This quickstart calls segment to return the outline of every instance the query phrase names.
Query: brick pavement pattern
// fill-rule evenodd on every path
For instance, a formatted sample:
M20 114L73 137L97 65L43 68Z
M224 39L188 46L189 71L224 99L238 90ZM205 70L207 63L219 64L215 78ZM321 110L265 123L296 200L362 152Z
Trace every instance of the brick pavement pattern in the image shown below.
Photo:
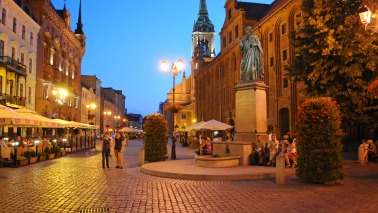
M110 207L111 212L375 212L378 208L378 198L377 194L378 184L378 164L371 163L361 166L354 163L355 154L344 161L347 178L342 183L333 185L326 185L303 182L293 175L288 177L286 185L276 185L274 179L243 181L195 181L171 179L149 176L141 173L138 164L138 149L142 147L142 141L132 140L124 152L124 170L115 169L116 163L114 156L110 160L110 169L102 169L100 150L94 150L72 154L68 156L15 169L5 168L0 168L0 212L28 212L32 213L55 212L77 212L82 209ZM180 159L193 157L193 149L177 147L177 155Z

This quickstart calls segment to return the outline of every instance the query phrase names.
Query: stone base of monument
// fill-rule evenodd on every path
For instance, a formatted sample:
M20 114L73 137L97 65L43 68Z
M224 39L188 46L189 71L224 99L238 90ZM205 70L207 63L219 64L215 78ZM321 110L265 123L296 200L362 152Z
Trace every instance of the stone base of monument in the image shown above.
M252 152L252 147L253 147L251 142L212 142L213 146L213 155L219 157L224 157L239 156L238 162L239 161L238 165L249 165L250 163L250 159L249 157Z
M235 132L234 140L242 142L252 142L252 143L256 141L257 135L261 135L263 141L268 142L267 125L267 106L266 91L268 87L267 85L260 81L244 81L239 83L234 87L236 91L235 126Z

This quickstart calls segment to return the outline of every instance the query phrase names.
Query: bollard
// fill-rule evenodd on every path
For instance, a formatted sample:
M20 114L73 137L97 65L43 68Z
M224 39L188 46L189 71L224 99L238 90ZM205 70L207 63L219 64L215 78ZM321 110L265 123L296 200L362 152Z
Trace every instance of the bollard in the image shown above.
M364 158L365 152L365 147L361 146L358 148L358 159L360 164L363 165L365 164L365 156Z
M279 184L285 184L285 157L283 156L277 156L276 159L276 183Z
M139 164L140 166L144 165L145 161L145 152L144 148L141 148L139 151Z

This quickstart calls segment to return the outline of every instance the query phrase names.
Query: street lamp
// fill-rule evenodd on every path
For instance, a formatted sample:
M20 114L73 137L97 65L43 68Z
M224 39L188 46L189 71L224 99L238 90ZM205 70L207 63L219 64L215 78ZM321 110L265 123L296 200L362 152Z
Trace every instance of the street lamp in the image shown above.
M59 92L60 98L57 98L58 91L57 90L53 90L52 93L53 93L55 102L58 102L59 106L59 116L61 116L61 109L64 105L64 100L66 97L68 93L66 90L62 89L60 89Z
M88 111L87 115L87 119L90 120L90 108L91 109L95 110L97 106L95 105L97 104L93 104L89 105L88 103L87 107ZM91 117L92 117L91 121L92 119L92 122L95 117L95 114L97 113L94 113Z
M180 74L184 67L184 62L181 58L178 62L173 63L171 67L171 71L168 71L169 65L167 61L165 60L162 62L161 67L164 72L164 74L172 74L173 76L173 103L175 103L175 78ZM172 139L172 143L171 160L175 160L176 159L175 144L176 140L174 136ZM175 131L174 122L174 114L173 112L172 121L172 136Z
M14 149L14 156L15 160L14 158L14 164L13 168L17 168L18 167L17 162L17 147L19 143L20 142L13 142L11 143Z
M109 118L112 113L109 111L108 112L104 112L105 117L106 116L109 116ZM108 129L109 124L108 126L108 118L106 119L107 121L107 125L106 125ZM106 132L107 132L107 131L106 130Z
M116 128L118 128L118 120L122 117L118 116L113 117L115 118L117 125L116 123Z
M361 8L360 7L359 14L361 21L365 26L365 30L372 30L377 33L378 33L378 25L373 25L369 26L369 25L372 21L372 19L374 19L378 16L372 12L367 6L365 6ZM373 23L376 24L378 23Z

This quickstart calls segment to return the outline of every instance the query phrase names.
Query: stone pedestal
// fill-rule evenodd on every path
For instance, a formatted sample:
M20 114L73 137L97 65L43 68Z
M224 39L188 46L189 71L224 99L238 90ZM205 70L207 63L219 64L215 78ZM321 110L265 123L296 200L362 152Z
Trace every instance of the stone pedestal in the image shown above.
M285 176L286 176L285 171L285 157L277 156L276 159L276 183L279 184L285 184L286 179Z
M141 166L145 164L145 152L144 148L140 148L142 149L139 149L139 166Z
M267 124L267 111L266 90L269 87L262 82L258 81L249 81L247 82L242 82L234 87L236 91L235 126L235 135L234 140L238 142L256 142L256 135L261 135L264 142L268 143Z
M361 146L358 148L358 155L359 163L362 165L366 164L365 163L365 155L364 157L365 153L365 147Z

